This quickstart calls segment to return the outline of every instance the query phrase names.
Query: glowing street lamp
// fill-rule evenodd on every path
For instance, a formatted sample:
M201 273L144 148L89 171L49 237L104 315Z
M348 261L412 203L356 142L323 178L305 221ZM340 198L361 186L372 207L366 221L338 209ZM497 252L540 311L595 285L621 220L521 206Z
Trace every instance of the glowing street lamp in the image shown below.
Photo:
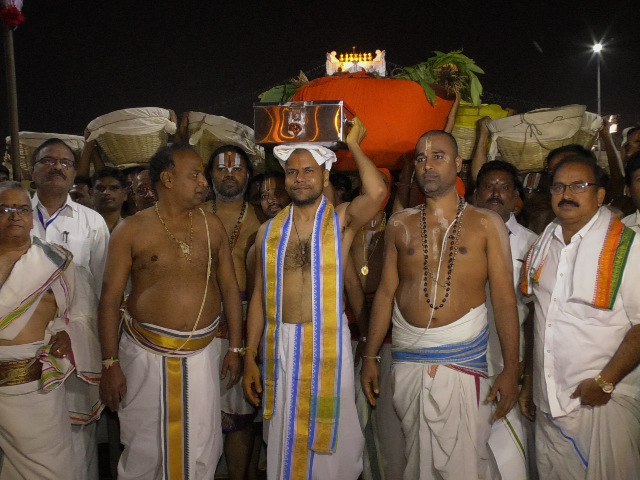
M592 45L592 50L597 57L597 111L599 117L602 113L601 108L601 64L603 44L599 42Z

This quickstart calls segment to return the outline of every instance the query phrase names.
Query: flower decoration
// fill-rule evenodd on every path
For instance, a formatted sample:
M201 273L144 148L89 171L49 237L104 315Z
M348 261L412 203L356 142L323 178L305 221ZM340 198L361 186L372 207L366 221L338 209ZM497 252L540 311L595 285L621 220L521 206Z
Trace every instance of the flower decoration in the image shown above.
M22 0L0 0L0 21L13 29L14 29L23 24L25 20L25 18L21 11L22 5Z

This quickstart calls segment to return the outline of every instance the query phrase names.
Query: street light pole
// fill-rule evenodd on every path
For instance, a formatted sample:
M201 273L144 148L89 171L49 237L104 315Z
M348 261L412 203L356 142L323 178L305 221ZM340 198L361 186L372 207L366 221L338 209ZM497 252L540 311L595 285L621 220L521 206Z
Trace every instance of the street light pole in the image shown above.
M598 42L592 46L592 51L596 54L597 58L597 112L600 117L602 115L601 104L601 60L603 47L602 43Z
M598 116L602 116L601 99L601 56L599 52L597 55L597 110Z

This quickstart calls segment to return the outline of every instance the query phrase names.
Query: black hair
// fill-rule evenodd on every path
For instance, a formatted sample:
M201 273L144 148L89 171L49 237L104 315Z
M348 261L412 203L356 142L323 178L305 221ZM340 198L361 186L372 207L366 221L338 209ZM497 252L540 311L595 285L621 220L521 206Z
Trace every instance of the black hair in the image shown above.
M161 174L165 171L171 170L175 167L174 156L176 153L189 152L197 153L193 147L185 143L175 143L159 148L151 158L149 164L149 169L151 182L155 186L159 183Z
M554 149L549 152L544 162L544 170L548 171L550 162L555 156L567 153L571 153L573 155L580 155L586 157L592 157L595 162L595 158L591 152L591 151L582 146L578 144L569 144Z
M116 168L107 166L101 169L94 174L93 181L94 186L99 180L106 178L111 178L115 179L119 183L122 188L127 188L127 183L122 171Z
M332 172L329 177L329 181L335 189L340 189L344 190L347 195L352 191L353 187L351 179L348 175L340 172Z
M432 130L420 136L420 140L422 139L429 138L437 136L445 136L449 141L454 149L454 157L458 157L458 145L456 140L454 136L450 133L443 130Z
M524 190L519 177L519 171L514 165L508 162L500 160L495 160L483 164L477 175L476 182L476 188L479 186L483 178L491 172L496 171L501 171L511 175L514 187L518 192L521 199L524 199Z
M90 176L82 175L76 175L74 179L74 184L84 184L88 186L90 188L92 188L93 184L92 180Z
M632 179L633 175L636 170L640 169L640 152L637 152L631 156L628 160L625 169L625 182L627 186L631 187Z
M224 145L215 149L210 156L208 160L207 167L207 175L210 177L206 179L211 182L212 181L211 174L213 167L213 161L216 156L221 153L228 151L232 151L240 155L245 161L247 166L248 174L250 179L253 175L253 167L252 163L249 158L248 154L241 148L234 145Z
M32 166L35 165L37 158L41 151L48 147L52 145L62 145L67 148L72 155L74 160L74 164L77 165L79 159L75 151L60 138L55 137L46 140L34 150L31 158Z
M6 174L9 178L10 176L10 172L8 168L4 165L0 164L0 174Z
M639 131L640 129L640 125L637 125L630 128L629 129L626 134L626 138L627 142L628 142L631 135L637 131Z
M577 164L586 166L592 169L594 174L596 184L598 188L606 188L609 180L609 176L603 168L598 165L590 151L588 155L581 154L577 154L566 157L560 161L560 162L552 172L552 182L558 171L564 167L571 164Z

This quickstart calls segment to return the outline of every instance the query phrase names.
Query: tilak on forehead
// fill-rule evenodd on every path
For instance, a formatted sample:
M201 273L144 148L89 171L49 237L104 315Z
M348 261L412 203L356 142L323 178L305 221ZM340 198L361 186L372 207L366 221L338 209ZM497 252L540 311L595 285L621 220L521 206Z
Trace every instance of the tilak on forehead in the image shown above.
M215 158L215 163L218 168L226 168L230 174L234 168L240 168L242 164L242 156L238 153L234 151L227 151L218 153Z
M264 191L275 190L277 187L276 181L274 177L268 177L262 181L261 184L261 190Z

